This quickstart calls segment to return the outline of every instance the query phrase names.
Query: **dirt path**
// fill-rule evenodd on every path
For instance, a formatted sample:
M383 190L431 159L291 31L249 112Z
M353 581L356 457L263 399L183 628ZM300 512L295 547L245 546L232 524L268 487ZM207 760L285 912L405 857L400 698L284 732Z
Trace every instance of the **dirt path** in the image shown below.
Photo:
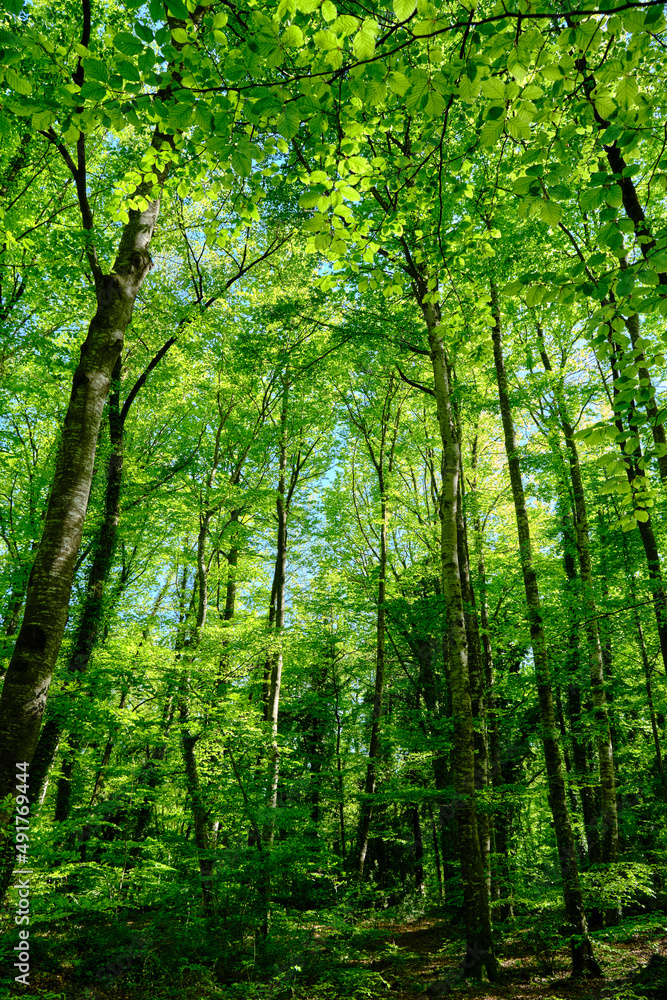
M372 968L381 974L390 987L388 996L397 1000L437 1000L441 997L463 995L481 1000L604 1000L615 997L635 984L638 973L647 966L653 955L662 956L667 969L667 935L650 938L640 935L608 944L596 942L596 954L605 974L604 979L582 981L569 979L567 951L556 952L551 970L540 962L526 940L526 935L519 933L502 947L499 956L502 967L501 980L496 984L475 985L463 981L456 967L456 952L460 939L452 925L433 920L424 920L412 925L387 925L389 958L385 949L380 960L372 963ZM654 1000L667 1000L667 993L658 988Z

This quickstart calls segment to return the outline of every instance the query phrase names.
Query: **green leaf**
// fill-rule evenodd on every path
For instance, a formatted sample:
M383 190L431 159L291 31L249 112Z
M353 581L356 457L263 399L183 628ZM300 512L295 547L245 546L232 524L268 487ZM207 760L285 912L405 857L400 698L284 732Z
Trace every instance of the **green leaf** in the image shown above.
M502 117L495 120L489 120L485 122L483 127L480 132L480 141L483 146L491 146L495 144L503 132L504 120Z
M365 92L365 99L367 103L374 107L377 107L383 103L386 97L387 87L383 80L373 80L368 85Z
M603 227L598 234L598 240L601 245L606 246L613 251L620 250L623 246L623 237L616 223L612 221Z
M170 125L179 130L186 128L192 119L194 110L192 104L178 103L170 109L169 118Z
M283 113L278 117L277 126L277 132L286 139L291 139L297 134L301 121L300 114L294 102L285 106Z
M126 80L136 82L140 82L140 75L137 66L133 63L123 59L118 59L115 64L116 71ZM104 87L101 87L101 95L99 94L94 98L99 100L102 99L106 91ZM100 90L100 85L94 84L85 84L82 93L88 86L95 86L98 91Z
M389 74L387 81L389 88L400 96L404 95L410 85L410 82L405 74L395 71Z
M327 220L326 217L319 213L304 221L302 228L305 232L318 232L324 229L327 224Z
M589 188L582 192L581 197L581 204L583 211L589 211L599 207L605 202L605 189L601 187L592 187L594 188Z
M315 238L314 244L316 249L321 250L325 250L329 246L331 242L331 238L330 234L326 233L320 233Z
M399 21L403 21L410 17L416 8L416 0L393 0L393 9L396 16Z
M481 90L485 97L487 97L493 100L503 100L505 96L505 86L502 81L497 77L490 77L481 82Z
M107 91L104 84L92 80L85 81L81 89L81 98L85 101L99 102L105 98ZM135 68L124 60L119 60L119 73L120 71L120 65L124 63L125 65L130 67L135 75L128 75L123 78L138 81L139 76Z
M426 114L432 117L438 117L442 115L445 107L445 100L443 96L436 91L432 91L429 95L425 110Z
M338 44L338 40L333 30L328 29L324 30L320 30L314 34L313 39L317 48L326 51L335 48Z
M525 56L519 53L516 48L512 48L507 58L507 67L509 71L519 83L523 82L528 74L529 68Z
M315 11L319 6L320 0L296 0L297 9L304 14L309 14Z
M29 96L32 92L32 86L28 80L18 74L11 66L7 66L5 70L5 80L10 87L18 93L24 96Z
M552 227L556 227L557 226L562 214L562 207L554 201L548 200L542 202L540 209L540 216L542 220Z
M603 94L594 98L594 102L596 110L600 116L606 120L611 116L616 109L616 105L609 94Z
M108 80L108 68L106 63L98 59L90 58L83 59L83 65L86 78L106 83Z
M355 36L353 42L353 51L357 59L362 60L368 59L373 56L375 49L375 38L379 30L377 22L373 19L366 19L362 24L361 28Z
M462 99L467 103L473 103L477 98L480 92L481 82L478 76L473 80L464 74L459 83L459 93Z
M336 19L338 13L334 3L329 0L324 0L321 9L322 15L326 21L332 21Z
M167 5L170 13L175 17L185 21L189 20L189 13L186 4L181 0L167 0Z
M54 116L52 112L48 110L41 110L32 115L32 124L34 129L42 131L48 130L54 118Z
M155 54L152 48L148 47L139 55L137 62L140 70L145 74L151 71L155 62Z
M231 160L234 171L241 176L249 176L252 168L252 157L246 145L240 144L232 152Z
M528 139L530 136L530 128L527 122L524 121L515 116L507 120L507 130L514 139Z
M614 185L606 191L606 202L610 207L619 208L622 204L622 192L619 185Z
M636 81L633 77L625 76L619 83L616 89L615 98L618 104L626 110L635 104L638 93L638 86Z
M346 14L338 17L331 26L334 31L339 35L346 37L352 34L357 28L359 24L359 19L351 15Z
M295 48L303 46L303 34L301 28L293 24L288 27L283 34L281 40L284 45Z
M114 36L113 44L116 49L124 55L129 56L138 55L143 49L142 43L133 35L128 32L119 32Z

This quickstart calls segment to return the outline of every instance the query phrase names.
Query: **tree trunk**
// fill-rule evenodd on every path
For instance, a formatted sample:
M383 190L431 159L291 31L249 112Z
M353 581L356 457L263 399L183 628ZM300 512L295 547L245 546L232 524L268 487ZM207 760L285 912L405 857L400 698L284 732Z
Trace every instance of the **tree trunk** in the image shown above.
M599 767L602 813L601 858L606 863L618 861L619 837L615 770L604 680L604 669L595 598L589 527L583 480L574 430L567 413L561 387L557 391L558 411L568 453L570 477L574 504L574 522L580 574L582 603L581 610L585 619L585 631L587 643L592 694L595 713L595 728ZM545 370L551 370L540 329L538 333Z
M554 821L566 912L571 934L572 971L575 976L588 974L601 975L601 970L593 955L587 927L577 861L576 847L568 809L554 709L551 679L536 571L533 562L529 523L502 349L500 313L496 288L492 281L491 290L494 324L492 336L502 422L517 524L521 564L529 619L548 783L548 798Z
M112 377L132 315L134 302L152 263L148 250L158 216L159 202L154 200L142 211L132 209L124 228L112 274L95 273L96 307L73 379L72 390L64 422L43 532L29 578L24 615L0 698L0 799L15 792L16 762L32 764L48 693L65 626L74 573L90 492L99 428ZM0 894L4 893L11 877L4 862Z
M382 701L385 679L386 578L387 560L387 504L383 468L378 468L381 513L380 526L380 548L376 629L376 665L370 741L363 799L361 805L357 842L357 862L359 879L363 875L368 846L370 827L373 811L372 797L375 793L376 783L376 762L379 755L379 747L382 710Z
M150 203L144 211L132 210L122 236L112 274L96 276L97 309L81 351L81 357L75 373L41 539L29 579L24 616L0 698L0 798L14 791L16 761L32 762L50 683L64 630L76 558L79 551L91 484L95 454L102 413L137 294L152 264L148 249L157 219L159 202Z
M151 372L159 363L176 340L172 336L160 349L134 384L121 408L120 401L121 357L117 359L112 375L108 417L111 449L107 465L105 491L104 516L93 545L93 557L89 572L83 607L67 666L68 676L80 677L86 673L94 649L100 640L109 604L105 597L106 584L112 569L120 519L124 454L124 427L130 408ZM39 735L31 776L31 802L38 801L43 797L43 792L65 728L65 699L57 695L52 702L49 716ZM70 790L76 750L79 745L78 737L73 735L62 766L57 795L56 819L60 821L67 819L70 809Z
M475 723L473 738L475 754L475 792L484 795L490 785L490 764L486 714L484 672L477 611L471 578L466 523L463 507L463 469L462 464L459 475L459 496L457 500L457 545L468 652L468 670L470 682L472 712ZM487 883L487 893L491 894L491 874L490 865L491 843L491 817L487 809L477 810L477 823L482 863Z
M452 407L449 364L441 329L439 311L429 302L424 302L428 284L418 272L413 279L427 326L439 428L443 448L441 501L440 506L441 538L440 542L442 586L446 609L450 685L454 726L453 748L451 756L456 796L456 816L466 916L466 946L465 973L479 979L485 969L490 980L495 981L498 971L493 949L488 891L478 835L475 796L474 728L468 667L468 651L458 551L457 509L461 461L460 442Z
M632 492L634 504L643 517L636 522L644 550L653 598L653 604L659 641L664 669L667 674L667 599L664 586L659 551L649 508L644 501L650 493L650 485L643 467L643 457L640 442L639 428L636 424L634 406L630 406L628 424L634 436L633 448L626 443L626 430L622 415L625 405L618 402L619 392L619 372L616 361L623 356L609 329L607 338L611 348L611 367L613 378L613 397L616 427L622 437L620 446L625 466L626 476Z
M281 634L285 623L285 582L287 551L287 531L288 505L286 493L287 447L287 430L289 381L286 373L283 382L283 395L280 419L279 474L276 498L277 543L272 594L274 611L273 628L277 648L272 651L269 658L270 669L266 715L271 741L267 782L266 804L269 810L269 817L264 827L263 836L265 844L272 845L275 826L275 815L278 805L278 785L280 769L280 751L278 743L279 710L283 663L282 638Z
M207 510L201 517L197 546L197 564L195 586L197 614L194 627L191 632L189 649L183 660L179 697L179 715L181 727L181 746L188 792L193 818L195 843L197 851L200 874L203 910L208 917L214 912L214 902L212 885L213 867L211 828L209 814L204 802L195 752L195 747L201 735L193 735L189 725L189 689L190 683L189 670L202 637L207 615L208 601L208 568L205 552L208 530L212 514Z

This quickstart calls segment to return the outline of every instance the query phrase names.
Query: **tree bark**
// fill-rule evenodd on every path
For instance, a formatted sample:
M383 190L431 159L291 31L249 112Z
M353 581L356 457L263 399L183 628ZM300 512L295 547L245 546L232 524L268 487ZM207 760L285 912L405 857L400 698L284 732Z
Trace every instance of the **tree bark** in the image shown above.
M475 754L475 784L476 796L483 795L490 785L490 767L486 709L485 680L477 610L471 578L466 521L463 506L463 469L462 464L459 476L459 496L457 500L457 544L468 651L468 670L470 682L472 715L475 721L473 739ZM482 864L487 882L487 892L491 895L491 874L490 865L491 843L491 817L489 812L477 810L477 824Z
M568 453L570 478L574 503L574 519L581 585L582 611L584 616L593 702L595 713L595 729L601 792L602 820L601 857L605 863L618 861L619 833L614 759L605 688L604 667L595 599L589 525L581 467L573 428L567 412L560 384L556 392L560 422ZM538 334L543 363L547 372L551 369L540 328Z
M190 636L189 648L183 658L178 704L181 729L181 748L194 825L194 836L199 866L203 909L207 916L213 915L214 907L212 880L214 863L212 853L213 848L210 818L204 802L195 748L201 734L193 735L189 723L189 689L190 683L189 670L202 637L207 615L208 601L208 566L206 558L206 543L212 512L206 510L201 517L197 546L197 561L195 582L196 604L196 620Z
M452 405L449 363L440 325L439 309L424 300L427 295L428 283L418 271L412 277L427 326L438 422L443 449L441 502L440 506L441 536L440 544L442 588L446 606L449 672L454 728L452 763L456 796L456 816L466 915L466 948L465 973L479 979L484 971L492 982L497 978L498 970L493 950L489 899L478 834L475 795L474 727L468 667L468 652L458 551L457 506L459 494L458 482L461 465L460 442Z
M289 378L286 372L283 381L283 393L280 418L279 463L276 499L277 542L272 595L272 608L274 608L273 629L277 646L269 655L270 671L266 715L271 741L269 760L266 800L269 816L263 830L264 843L270 846L273 842L275 825L275 814L278 804L278 785L280 769L280 752L278 740L279 709L283 667L282 634L285 622L285 585L287 550L287 526L289 503L286 492L287 448L287 428L289 393Z
M533 561L530 530L502 348L500 312L496 287L492 281L491 292L494 321L492 336L500 406L519 541L521 564L529 619L548 783L549 804L553 815L566 912L571 934L572 973L576 976L588 974L601 975L601 970L593 955L585 914L577 861L576 847L569 813L554 711L551 676L536 573Z
M608 329L608 339L611 349L611 368L613 379L613 401L616 427L622 437L620 447L625 467L626 475L633 496L633 500L642 517L637 524L645 554L649 579L653 597L653 604L659 641L664 669L667 674L667 598L664 586L659 550L649 507L644 502L646 497L650 495L650 485L643 467L643 458L639 435L639 431L634 418L634 405L630 406L628 424L633 434L635 444L633 448L628 447L625 439L626 431L622 415L625 407L619 404L619 374L617 363L622 356L620 349L614 340L610 329Z
M112 274L96 276L97 311L91 322L74 377L43 532L29 579L24 616L0 698L0 798L14 791L17 761L32 762L53 671L63 636L76 558L79 550L92 480L94 459L102 413L137 294L152 264L148 249L157 219L159 204L156 200L142 211L131 210L129 222L125 225Z
M80 677L86 673L93 651L100 639L108 608L105 589L113 564L119 528L122 488L124 453L124 427L130 408L151 372L159 363L175 341L173 336L167 340L135 382L122 407L120 401L121 357L117 359L112 375L108 417L111 450L107 465L105 491L104 516L93 545L93 557L89 572L83 607L67 667L69 677ZM52 703L47 720L40 733L31 776L31 802L40 801L65 728L63 699L56 696ZM73 755L78 743L75 735L63 763L59 782L56 818L61 821L68 817L70 809L70 790L74 759Z
M357 842L357 862L359 878L363 877L365 863L368 847L370 827L373 813L372 797L375 793L376 785L376 764L379 754L382 711L382 702L385 679L386 580L387 560L387 503L383 469L381 464L378 470L380 497L380 556L378 564L379 577L378 581L376 631L376 664L370 740L364 790L364 797L361 804Z

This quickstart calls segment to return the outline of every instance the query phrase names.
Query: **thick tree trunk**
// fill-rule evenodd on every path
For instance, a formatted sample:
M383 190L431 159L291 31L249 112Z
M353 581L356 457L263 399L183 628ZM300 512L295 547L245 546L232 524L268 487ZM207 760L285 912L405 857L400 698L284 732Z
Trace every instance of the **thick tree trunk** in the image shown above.
M29 579L23 619L0 698L0 799L15 791L16 762L32 764L53 672L63 637L77 556L79 551L92 480L95 455L103 409L137 295L152 264L148 250L158 216L159 202L154 200L142 211L132 209L124 228L112 274L95 273L96 307L73 379L71 396L64 422L51 492L46 511L44 529ZM1 894L8 884L7 867L4 863Z
M31 763L36 746L50 682L63 635L76 558L78 554L88 502L101 417L138 291L152 264L148 249L157 219L159 203L154 201L143 211L132 210L125 228L112 274L96 277L97 310L81 350L81 357L75 373L70 401L64 422L52 489L47 507L44 530L29 579L24 616L0 699L0 799L14 790L17 761Z
M467 952L464 967L467 974L479 979L485 970L491 982L497 978L497 964L493 951L489 900L477 826L475 791L474 727L468 667L468 649L458 553L457 506L459 494L458 482L461 464L460 442L452 406L449 364L441 330L439 313L430 302L424 302L428 284L418 273L414 279L427 326L438 421L443 450L441 505L441 563L442 587L446 608L450 685L454 726L454 740L451 758L455 784L457 825L466 917Z
M108 418L111 450L107 465L105 492L104 516L93 545L93 557L89 572L83 608L67 666L68 677L80 677L86 673L94 649L101 639L104 624L108 611L109 600L105 596L106 585L113 566L120 516L124 454L124 427L130 408L151 372L159 363L175 341L172 336L160 349L134 384L122 407L120 401L121 356L117 359L112 376ZM40 801L65 728L65 699L56 695L49 711L49 716L40 733L32 768L31 802ZM62 767L57 796L56 819L62 821L69 816L71 796L70 790L76 750L79 744L78 737L73 735Z
M494 323L492 336L502 422L518 531L521 564L529 619L548 783L550 808L553 816L567 918L570 926L573 975L602 974L594 957L588 933L578 868L575 842L568 809L554 709L551 679L536 571L533 562L529 523L502 349L500 313L496 288L492 282L491 288Z

